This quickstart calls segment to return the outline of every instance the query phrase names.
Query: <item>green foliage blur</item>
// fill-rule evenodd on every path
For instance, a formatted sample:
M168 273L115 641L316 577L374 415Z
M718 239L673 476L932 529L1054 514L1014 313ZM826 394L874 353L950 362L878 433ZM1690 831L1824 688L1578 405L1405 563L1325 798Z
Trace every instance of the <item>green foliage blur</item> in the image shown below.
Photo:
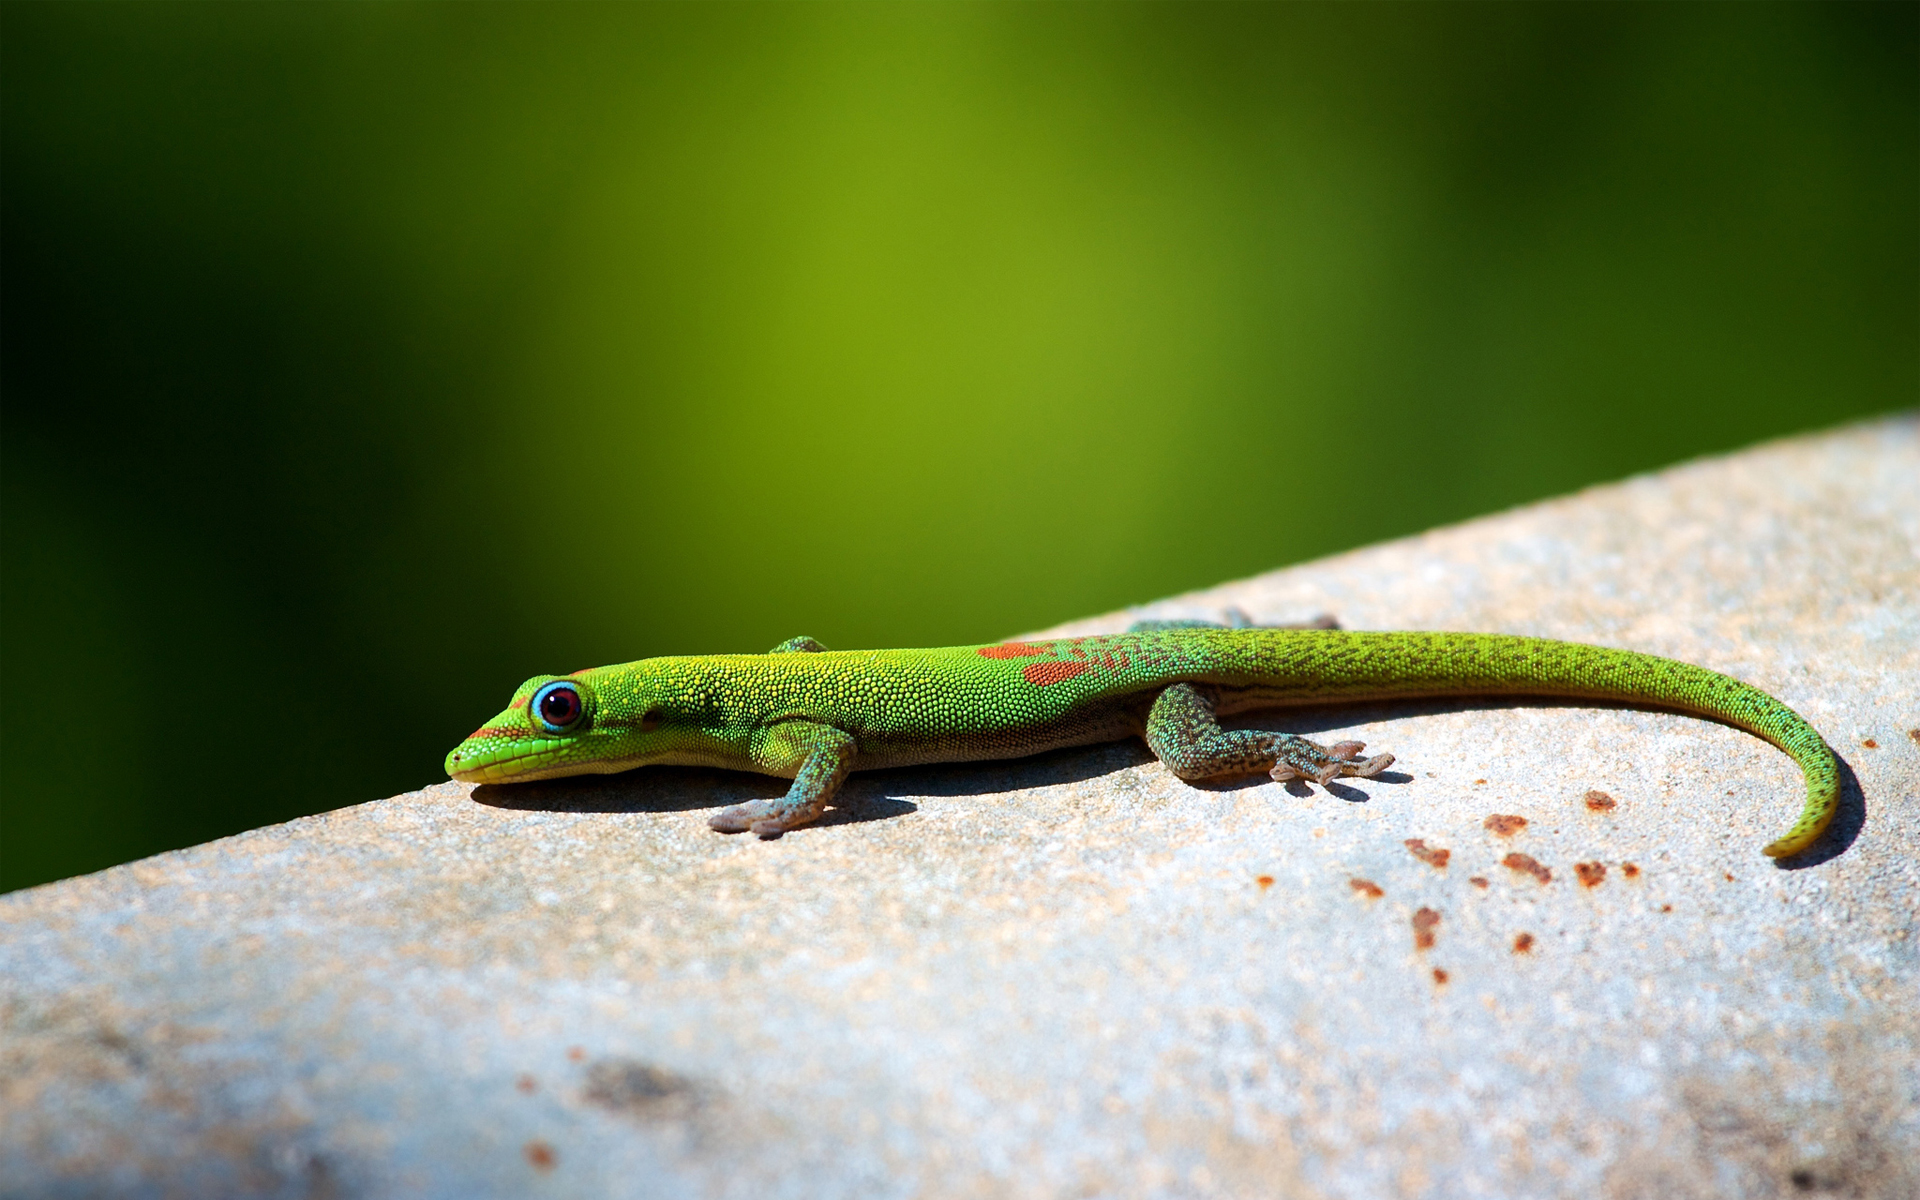
M842 648L980 641L1258 571L1752 441L1914 404L1920 393L1920 108L1915 5L1349 5L6 5L0 16L0 698L0 886L13 888L436 781L442 755L529 675L665 653L761 650L801 632Z

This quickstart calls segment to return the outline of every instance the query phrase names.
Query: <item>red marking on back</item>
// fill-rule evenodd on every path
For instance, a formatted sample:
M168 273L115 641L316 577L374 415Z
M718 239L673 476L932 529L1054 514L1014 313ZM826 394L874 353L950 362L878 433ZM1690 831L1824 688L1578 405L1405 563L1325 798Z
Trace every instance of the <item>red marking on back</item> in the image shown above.
M1003 659L1040 656L1048 653L1047 648L1027 643L1014 642L981 647L977 652L980 656L992 659Z
M1049 661L1031 664L1024 668L1023 674L1027 681L1037 686L1042 687L1072 679L1092 669L1092 664L1084 661L1065 662Z

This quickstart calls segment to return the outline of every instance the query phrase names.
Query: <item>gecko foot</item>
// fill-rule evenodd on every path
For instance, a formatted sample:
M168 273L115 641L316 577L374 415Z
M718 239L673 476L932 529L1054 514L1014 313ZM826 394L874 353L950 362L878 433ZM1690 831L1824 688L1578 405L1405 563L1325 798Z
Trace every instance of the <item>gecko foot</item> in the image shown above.
M1373 777L1391 765L1395 756L1387 752L1363 759L1359 756L1366 743L1355 741L1344 741L1327 748L1304 738L1290 737L1281 745L1279 756L1269 774L1277 783L1297 779L1309 779L1323 786L1338 777Z
M814 811L789 804L782 800L759 799L728 807L709 818L709 827L723 833L751 832L765 840L774 840L789 830L815 821L824 809L824 804Z

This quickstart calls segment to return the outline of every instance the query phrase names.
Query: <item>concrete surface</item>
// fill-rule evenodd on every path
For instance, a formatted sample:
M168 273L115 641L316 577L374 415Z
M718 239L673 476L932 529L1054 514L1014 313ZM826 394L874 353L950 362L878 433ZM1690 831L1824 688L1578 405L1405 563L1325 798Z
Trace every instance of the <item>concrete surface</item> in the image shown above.
M666 1196L1911 1197L1920 1193L1920 947L1920 424L1906 416L1698 463L1150 606L1156 615L1244 610L1268 621L1336 612L1350 627L1493 630L1590 640L1698 661L1771 689L1823 729L1858 779L1827 842L1783 868L1758 852L1798 811L1801 784L1786 757L1742 733L1680 716L1565 706L1410 705L1300 713L1273 726L1360 739L1401 756L1396 775L1326 790L1183 786L1131 743L1028 760L858 776L828 823L770 843L708 832L705 810L779 789L775 781L684 769L501 790L442 784L0 898L0 1189L6 1196ZM1072 628L1121 628L1121 613Z

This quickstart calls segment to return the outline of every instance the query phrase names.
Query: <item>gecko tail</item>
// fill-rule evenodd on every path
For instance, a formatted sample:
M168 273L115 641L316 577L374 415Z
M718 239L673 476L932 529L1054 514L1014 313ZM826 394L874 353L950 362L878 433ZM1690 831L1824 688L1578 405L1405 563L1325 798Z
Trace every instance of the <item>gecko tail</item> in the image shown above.
M1764 846L1762 853L1777 860L1806 851L1830 825L1839 808L1840 774L1837 757L1819 733L1798 713L1769 694L1737 679L1691 664L1635 652L1560 641L1494 634L1317 632L1270 635L1253 653L1253 670L1295 691L1296 696L1349 699L1457 695L1521 695L1595 699L1678 710L1735 726L1767 740L1793 758L1803 771L1807 797L1801 814L1787 832Z
M1824 833L1838 811L1840 788L1839 761L1821 735L1797 712L1765 691L1731 677L1692 664L1631 652L1568 644L1575 678L1601 684L1597 694L1626 703L1654 703L1732 725L1759 736L1790 756L1803 772L1807 796L1801 813L1786 833L1763 846L1761 853L1776 860L1804 852Z

